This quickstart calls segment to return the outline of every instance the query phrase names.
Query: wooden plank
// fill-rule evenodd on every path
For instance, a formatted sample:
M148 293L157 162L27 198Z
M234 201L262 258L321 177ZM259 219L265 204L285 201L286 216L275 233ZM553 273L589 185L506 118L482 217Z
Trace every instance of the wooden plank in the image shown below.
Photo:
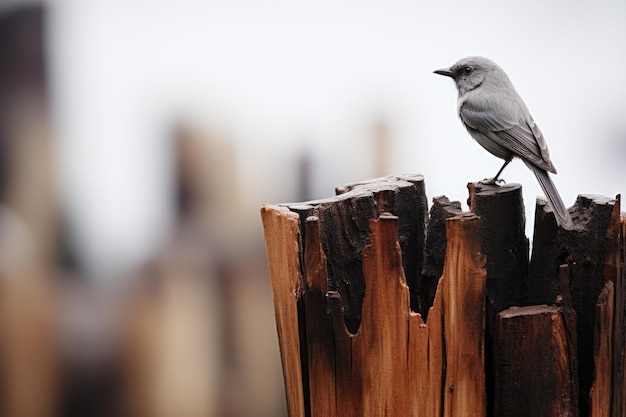
M481 417L487 415L484 354L485 298L486 272L484 268L485 259L480 255L480 220L473 214L464 214L445 221L448 238L445 259L445 266L426 324L419 314L411 314L409 328L409 364L410 386L408 394L411 399L411 416L426 417L454 416L459 415Z
M397 217L384 214L370 222L372 243L364 250L364 269L367 291L364 301L361 326L357 335L349 335L343 325L335 327L336 354L335 358L337 415L346 416L393 416L404 415L426 417L457 416L482 417L486 415L486 396L484 371L485 271L483 267L485 260L480 254L480 221L475 215L467 215L449 220L447 226L449 241L445 268L428 323L423 322L420 315L411 312L407 287L402 268L401 253L397 239ZM331 317L341 313L339 302L331 310Z
M401 249L404 272L410 293L411 307L413 311L420 311L419 279L423 266L423 256L428 218L428 207L426 195L424 177L420 174L405 174L401 175L393 175L341 186L335 189L338 196L351 192L367 192L372 194L375 202L377 216L385 212L389 212L398 217L398 239Z
M613 367L614 371L613 378L612 409L612 417L621 417L626 416L626 372L625 368L626 332L626 302L624 298L626 297L626 268L623 266L626 261L626 216L621 216L619 227L620 232L618 239L620 261L619 259L617 278L615 284L615 292L616 296L615 301L614 338L613 352L614 356Z
M496 385L494 400L494 415L501 417L525 417L529 416L558 417L577 416L576 409L571 405L572 391L570 362L574 359L569 356L567 325L560 307L541 305L543 306L512 307L498 314L495 353Z
M287 408L290 417L305 417L305 401L303 383L303 372L301 359L298 309L297 304L303 286L300 265L299 248L298 243L300 238L299 223L299 216L285 208L275 206L265 205L261 209L261 215L263 224L270 277L274 299L275 312L287 400Z
M422 175L396 175L341 187L337 191L337 196L328 199L280 205L297 216L300 235L290 238L304 241L297 258L302 266L305 279L302 298L297 298L296 306L300 306L300 347L304 409L308 416L349 415L362 416L366 409L377 408L371 403L364 400L364 392L370 392L373 378L366 379L365 371L369 368L358 364L369 362L359 358L356 340L362 337L361 323L362 305L365 295L364 253L371 240L369 222L386 209L398 213L394 238L399 249L400 262L399 269L411 276L416 290L416 282L422 267L422 258L427 216L427 208L424 183ZM408 306L402 315L407 323L410 310ZM298 316L291 305L290 316Z
M409 290L404 276L400 246L397 239L398 233L398 218L388 213L383 213L378 219L370 221L371 235L371 245L364 249L364 270L367 290L363 305L362 323L358 333L353 339L353 363L360 367L364 390L362 394L363 416L399 416L408 415L410 401L407 395L407 387L409 383L407 366L408 360L408 324L410 308Z
M328 281L326 259L321 245L319 221L318 217L310 216L306 222L306 235L304 263L305 267L306 290L304 294L304 303L306 322L306 333L308 360L310 400L310 416L325 416L330 417L341 416L337 412L335 369L336 357L332 323L327 314L328 309L327 304ZM342 322L343 315L340 311L338 318Z
M420 314L411 312L409 326L409 348L408 367L410 376L410 383L408 389L408 394L411 399L411 411L410 416L421 417L439 417L443 416L444 403L443 396L445 381L445 353L443 291L440 291L434 298L433 305L430 309L428 322L424 323Z
M623 402L624 318L623 288L623 226L619 219L619 201L593 196L580 196L571 212L576 224L572 231L558 230L547 208L539 205L530 277L520 185L497 187L469 184L472 214L455 216L459 206L442 197L439 203L446 226L446 236L432 245L445 248L445 259L415 261L424 253L423 180L419 175L409 180L396 176L344 186L332 199L262 208L267 241L272 281L281 276L289 290L275 290L275 298L289 305L276 313L281 349L291 351L289 360L283 357L287 387L300 396L290 408L309 416L390 416L523 415L579 415L579 390L584 399L580 415L617 416ZM507 311L509 346L495 355L503 341L495 340L501 311ZM507 308L518 303L535 304L538 298L556 306L523 307L512 314ZM525 370L513 372L517 359L541 355L536 362L520 362ZM301 384L289 382L295 367L300 372ZM278 261L270 253L288 257L289 261ZM288 326L297 336L282 334ZM433 223L428 233L442 227ZM267 234L274 228L287 230Z
M528 279L529 304L551 304L560 299L576 312L577 358L577 367L579 386L579 400L580 415L587 416L590 412L590 391L595 378L594 346L596 323L596 306L600 293L608 281L616 283L620 261L618 244L619 200L595 195L579 195L570 213L574 221L574 228L570 231L557 228L551 210L545 201L538 199L535 214L535 230ZM560 265L566 263L570 266L569 280L562 280L558 274ZM614 345L614 352L620 352L623 348ZM619 362L618 356L614 362Z
M473 214L452 218L446 221L446 230L448 242L442 284L444 327L445 372L443 416L455 417L459 416L474 417L487 416L487 400L485 370L485 325L487 272L484 268L486 259L481 255L481 220Z
M480 220L472 214L445 220L460 212L460 205L439 197L442 214L439 228L446 249L446 232L450 237L449 248L438 262L442 277L429 310L433 315L427 324L413 310L418 296L424 247L426 220L425 194L422 176L394 176L341 187L336 197L311 202L263 207L262 213L277 315L277 324L289 403L289 415L325 416L387 416L406 415L439 417L459 414L480 417L486 414L486 398L484 378L484 341L485 281L484 259L480 254ZM355 303L361 290L364 294L362 305ZM407 270L412 277L413 289L407 282ZM379 213L386 208L400 214ZM305 243L300 248L301 234ZM297 377L305 380L298 385Z
M407 361L408 317L410 310L409 293L402 267L401 251L397 240L398 217L383 213L379 218L370 221L370 245L363 250L363 269L367 292L363 301L362 320L357 334L349 334L342 318L342 304L338 292L329 292L329 312L333 327L333 340L335 344L335 391L338 416L347 417L408 415L409 398L406 394L408 387ZM326 414L312 414L312 417L322 417Z
M413 310L419 309L418 281L422 269L425 232L428 212L423 175L417 174L411 175L394 175L337 187L335 197L301 203L289 203L281 205L300 215L300 226L302 233L306 236L305 220L310 216L318 217L321 231L320 236L322 247L325 254L330 288L341 295L347 328L353 334L358 331L365 288L363 272L363 250L369 243L369 220L374 219L384 212L390 212L399 217L398 238L402 252L403 265L410 290Z
M600 294L596 308L596 322L594 334L594 381L590 393L590 417L610 417L612 403L611 399L613 394L613 355L614 307L614 282L608 281Z
M624 315L626 306L624 280L624 270L625 252L624 231L626 227L626 217L622 217L621 208L621 197L619 194L616 198L617 203L613 211L611 220L610 233L607 239L605 258L606 275L614 282L614 303L612 352L613 356L612 367L613 372L612 379L612 406L611 410L612 416L626 416L626 386L624 382L625 374L625 358L624 354L626 337L626 320Z
M525 297L524 288L527 277L529 244L525 234L525 213L520 184L510 184L503 186L469 183L468 187L470 191L470 209L481 218L481 228L482 242L481 251L487 258L486 267L488 275L487 280L487 324L488 338L493 332L497 314L502 311L514 305L520 305Z
M514 305L521 305L526 297L526 288L529 242L525 235L525 214L521 186L517 184L509 184L504 186L469 183L468 188L470 193L469 200L471 210L481 218L481 251L486 257L485 269L487 270L486 296L487 300L485 346L487 385L487 393L490 398L489 407L493 407L494 378L493 357L496 318L498 313ZM491 408L487 414L493 415Z
M418 291L420 298L420 308L419 310L425 322L428 317L428 312L433 303L439 280L443 272L447 241L446 228L446 219L450 218L462 213L461 204L456 201L450 202L448 198L444 196L433 197L433 204L429 212L430 216L428 222L424 253L424 259Z

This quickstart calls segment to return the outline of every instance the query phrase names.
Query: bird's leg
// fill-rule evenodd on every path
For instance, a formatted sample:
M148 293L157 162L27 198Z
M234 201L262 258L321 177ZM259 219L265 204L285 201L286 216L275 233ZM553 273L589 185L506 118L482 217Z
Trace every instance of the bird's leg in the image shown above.
M504 182L503 180L499 180L498 178L506 166L511 162L512 158L507 160L506 160L493 179L494 182L497 183L500 181Z
M512 158L507 160L506 160L495 176L492 178L485 179L479 182L480 184L489 185L498 185L501 183L505 184L504 180L502 180L498 178L499 176L507 165L511 162Z

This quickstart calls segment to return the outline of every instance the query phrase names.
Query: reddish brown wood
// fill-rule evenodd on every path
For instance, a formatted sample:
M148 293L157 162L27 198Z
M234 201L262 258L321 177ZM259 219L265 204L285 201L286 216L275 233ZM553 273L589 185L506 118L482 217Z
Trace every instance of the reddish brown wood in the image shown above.
M449 219L446 223L446 230L448 241L443 277L441 283L443 304L445 355L444 416L454 417L459 416L478 417L487 415L487 400L485 371L485 325L487 273L484 268L486 260L481 253L481 222L476 216L469 214L462 217Z
M489 405L493 408L494 378L495 374L493 356L496 318L498 313L514 305L521 305L526 298L525 294L528 265L528 240L525 235L525 212L523 203L521 186L517 184L509 184L504 186L469 183L468 187L469 191L469 202L471 210L481 218L481 251L486 257L487 282L486 287L487 297L486 330L487 391L490 398ZM489 409L489 416L493 415L493 409Z
M377 218L384 211L390 212L399 217L399 234L398 238L402 251L403 265L410 290L413 310L417 309L419 301L418 280L422 269L425 234L428 209L423 176L417 175L395 175L337 187L335 197L308 202L282 205L300 215L300 227L304 236L306 234L305 221L310 215L319 218L321 243L326 259L330 289L338 291L342 298L345 320L349 331L354 333L358 332L365 288L362 264L363 249L369 244L369 220Z
M624 294L624 220L619 217L619 199L581 195L571 210L574 226L570 232L558 228L546 203L538 202L530 268L520 185L500 187L469 183L472 214L460 214L459 205L441 197L435 198L426 242L423 235L426 226L424 185L422 176L393 176L339 187L334 198L303 203L269 206L262 209L289 405L290 415L343 417L360 416L524 416L621 417L625 406L624 335L626 328Z
M608 281L600 294L596 308L596 320L594 332L594 340L593 355L595 367L594 370L594 381L590 393L590 417L610 417L612 402L607 400L612 398L613 392L613 342L614 320L614 303L615 295L613 282Z
M571 382L572 378L570 364L573 358L569 354L567 332L566 328L567 324L560 307L548 306L513 307L499 313L497 322L495 366L496 371L495 415L499 417L535 416L550 417L562 417L577 416L576 410L572 408L571 400L573 393Z
M370 222L369 245L363 250L363 271L367 290L363 303L362 318L357 334L350 334L343 319L342 298L338 292L329 290L325 255L323 250L319 218L309 216L306 225L303 260L305 283L303 292L296 249L299 221L295 214L279 207L265 206L262 210L273 286L290 415L305 415L313 417L386 416L407 415L433 417L463 415L479 417L486 415L486 395L484 381L484 356L485 282L484 259L480 254L480 220L472 214L448 219L446 226L448 241L444 272L431 311L431 319L425 325L420 315L411 311L409 291L404 274L401 246L398 241L398 217L385 213ZM299 327L297 303L301 297L304 301L305 328ZM304 350L301 340L306 340L306 367L299 359ZM298 379L307 378L306 383L297 383ZM296 332L297 337L286 332Z
M625 369L626 329L626 303L624 299L626 292L626 269L623 264L626 260L626 217L622 215L618 227L618 250L619 258L617 264L616 278L614 291L616 295L614 305L615 314L614 319L613 346L613 382L612 405L612 417L621 417L626 416L626 373Z
M306 221L306 236L304 260L306 284L306 291L304 295L308 364L311 416L337 416L337 407L335 369L336 356L332 323L327 315L327 303L328 281L326 259L321 246L319 223L319 218L311 216Z
M595 377L594 346L598 297L608 281L617 283L621 274L619 270L623 257L619 249L619 222L620 200L592 195L580 195L570 211L575 225L571 231L556 228L553 215L546 202L538 199L535 215L535 229L528 281L529 297L530 303L546 303L550 304L562 299L565 306L576 312L577 356L577 368L579 384L579 405L581 417L590 414L590 392ZM615 373L623 375L623 323L621 315L616 318L616 335L613 341L615 355L613 367ZM569 279L565 281L558 276L559 266L565 263L569 265L570 272ZM624 290L615 293L618 298L615 302L616 306L623 305ZM625 395L620 393L612 398L621 398ZM623 387L618 390L623 393Z
M287 399L287 407L290 417L305 417L305 404L301 358L299 321L297 303L303 286L300 270L300 263L298 243L300 236L298 215L284 208L273 206L262 206L261 213L264 230L270 276L274 298L274 303L281 358L284 374Z

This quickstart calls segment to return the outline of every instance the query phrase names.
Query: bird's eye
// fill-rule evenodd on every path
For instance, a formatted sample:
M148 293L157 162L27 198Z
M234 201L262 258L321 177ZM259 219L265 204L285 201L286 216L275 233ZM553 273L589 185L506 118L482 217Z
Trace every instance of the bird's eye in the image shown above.
M470 66L466 66L464 69L464 73L466 74L470 74L473 70L474 69Z

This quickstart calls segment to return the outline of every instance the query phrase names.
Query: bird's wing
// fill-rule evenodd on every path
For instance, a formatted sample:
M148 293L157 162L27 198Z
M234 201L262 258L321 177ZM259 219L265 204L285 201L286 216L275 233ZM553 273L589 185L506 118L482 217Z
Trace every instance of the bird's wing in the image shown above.
M546 162L550 162L550 157L548 149L547 144L541 131L539 127L530 116L526 122L527 126L531 131L536 140L540 152L542 157Z
M499 101L510 105L503 105L494 110L483 104L488 104L475 100L465 100L459 107L459 116L466 125L485 134L500 145L508 149L517 156L537 166L550 172L557 173L550 160L546 142L540 129L530 116L525 120L518 119L520 112L511 101Z

